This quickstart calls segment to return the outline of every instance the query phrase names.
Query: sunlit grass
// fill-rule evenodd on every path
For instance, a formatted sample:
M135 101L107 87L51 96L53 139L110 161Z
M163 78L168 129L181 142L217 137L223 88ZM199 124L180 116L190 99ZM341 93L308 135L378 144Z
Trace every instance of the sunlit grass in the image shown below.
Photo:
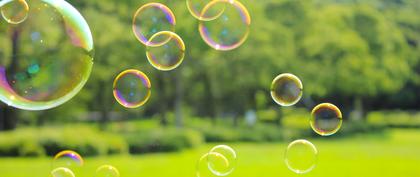
M372 177L418 176L420 173L419 163L420 165L420 130L394 130L389 132L388 136L383 136L361 135L350 138L342 139L325 138L312 140L319 150L319 161L317 167L310 173L303 175L296 175L289 171L284 164L284 153L287 143L261 144L242 143L236 144L230 144L238 152L238 167L230 177L282 177L286 176L349 177L361 177L365 176ZM184 151L180 153L154 154L135 156L116 156L108 157L86 158L85 166L76 175L82 177L93 177L96 168L104 164L110 164L116 166L120 171L122 177L195 177L195 170L196 162L201 155L209 150L212 145L206 145L197 149ZM36 159L26 158L2 158L0 161L0 177L45 177L49 175L51 160L48 158L40 158Z

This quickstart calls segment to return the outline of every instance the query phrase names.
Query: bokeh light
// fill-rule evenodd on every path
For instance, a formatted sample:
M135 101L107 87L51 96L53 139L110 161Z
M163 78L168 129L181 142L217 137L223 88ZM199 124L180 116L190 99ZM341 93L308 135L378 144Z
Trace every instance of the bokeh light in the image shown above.
M272 82L270 91L272 99L278 104L282 106L291 106L297 103L301 98L303 94L303 85L299 78L296 76L292 74L288 73L278 75Z
M157 45L147 45L146 55L149 62L152 66L159 70L166 71L172 70L176 68L181 64L184 59L185 53L185 45L181 37L174 33L169 31L161 31L152 36L150 40L152 44L156 44L155 40L156 41L161 41L166 39L166 41Z
M208 154L208 167L210 171L214 174L218 176L226 176L232 173L236 167L237 161L237 155L233 148L230 147L226 145L219 145L214 147L213 147Z
M249 34L251 22L251 18L249 13L245 6L238 1L230 0L213 0L204 7L202 11L201 16L211 16L223 6L223 13L217 18L213 20L209 21L200 21L199 27L199 31L202 38L208 45L217 50L227 51L228 50L232 50L242 45L246 40Z
M210 21L215 19L219 17L223 13L225 6L225 5L221 3L217 4L220 6L219 7L213 8L204 14L202 14L202 11L205 6L210 2L213 0L186 0L187 7L189 11L193 17L199 20L206 21Z
M28 3L24 0L4 0L4 1L0 3L1 9L0 9L3 19L7 21L8 23L13 24L18 24L26 20L27 16L28 16L29 8Z
M125 107L130 108L135 108L139 107L143 105L147 102L151 95L151 83L147 75L140 71L131 69L121 72L115 79L113 85L113 92L114 96L118 103Z
M329 103L322 103L313 108L311 115L310 124L313 130L318 134L324 136L329 136L334 134L341 128L342 122L342 115L340 109L334 105Z
M0 100L9 105L18 108L28 110L43 110L52 108L61 105L76 95L82 88L88 79L90 75L93 63L93 42L91 32L89 27L85 20L75 8L63 0L32 0L27 2L29 7L28 17L22 22L18 24L10 24L4 20L0 20L0 23L8 23L7 28L0 29L0 35L2 40L0 43ZM6 7L4 3L1 8Z
M158 38L161 40L155 39L154 38L153 42L150 41L152 36L159 32L164 31L170 31L174 32L175 28L176 20L174 15L172 11L168 7L163 4L159 3L149 3L140 7L135 13L133 18L132 25L133 31L136 37L142 44L147 45L159 45L166 42L167 39Z
M68 169L69 168L60 167L58 168L57 168L51 171L51 173L52 177L75 177L75 175L72 170Z
M117 168L114 167L110 165L103 165L99 167L98 168L96 171L95 177L119 177L120 175L120 174Z
M84 161L81 155L74 151L69 150L65 150L56 154L53 159L52 166L53 169L56 169L62 167L66 168L64 169L61 169L61 171L68 171L65 169L68 169L73 170L73 172L84 165Z
M317 163L318 150L316 148L312 143L306 140L302 139L298 140L296 140L290 143L287 147L285 154L285 162L288 168L292 171L296 173L301 174L307 173L313 170L315 167Z

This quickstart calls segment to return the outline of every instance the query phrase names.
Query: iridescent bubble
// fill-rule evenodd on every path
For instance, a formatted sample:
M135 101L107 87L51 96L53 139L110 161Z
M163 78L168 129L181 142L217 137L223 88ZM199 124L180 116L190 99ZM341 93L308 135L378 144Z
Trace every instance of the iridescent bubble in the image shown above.
M51 173L52 177L75 177L75 176L72 170L68 169L69 168L60 167L58 168L57 168L51 171Z
M149 62L152 66L159 70L165 71L172 70L178 67L182 62L184 58L185 54L185 45L182 39L176 34L172 32L168 31L163 31L157 33L150 38L151 43L155 43L155 41L160 41L163 39L167 39L165 43L161 43L158 45L147 45L146 55Z
M7 24L7 28L0 28L0 100L9 105L18 108L28 110L43 110L53 108L62 104L68 101L80 91L88 79L93 65L93 42L89 26L79 12L72 6L64 0L33 0L27 1L29 8L28 16L24 22L17 24ZM8 23L1 19L0 23ZM1 4L2 9L5 4Z
M168 41L165 39L159 38L160 40L156 39L152 42L150 41L152 36L159 32L164 31L174 31L176 22L175 17L172 11L166 6L160 3L149 3L140 7L135 13L133 19L132 25L133 31L136 37L142 44L147 45L159 45Z
M226 145L220 145L213 147L208 154L208 167L211 172L217 176L226 176L232 173L234 170L236 166L237 162L237 157L236 153L233 148L230 147Z
M292 171L296 173L301 174L307 173L314 169L316 165L317 161L318 151L315 146L310 142L306 140L302 139L298 140L296 140L290 143L287 148L285 154L285 162L288 168Z
M207 44L217 50L225 51L234 49L238 47L244 43L249 35L251 20L248 10L238 1L234 0L213 0L204 7L202 11L201 16L207 16L210 12L210 16L221 7L224 7L223 13L217 18L213 20L209 21L200 21L199 27L199 31L202 38Z
M26 20L27 16L28 16L29 8L28 3L24 0L4 0L4 1L0 3L1 9L0 8L2 17L9 23L12 24L18 24Z
M192 16L199 20L208 21L210 21L215 19L219 17L223 13L225 6L224 4L219 4L219 7L211 8L211 10L210 10L204 14L202 14L202 10L208 3L212 1L213 0L186 0L187 7Z
M139 107L143 105L147 102L150 97L151 93L151 83L148 77L142 72L134 69L130 69L122 72L115 78L113 86L113 92L114 96L118 103L125 107L130 108L135 108Z
M52 164L53 169L57 169L58 168L63 167L66 169L70 169L74 171L76 169L83 166L84 162L84 161L81 155L74 151L69 150L65 150L56 154L54 157Z
M114 167L110 165L103 165L97 168L96 173L95 177L119 177L120 175L120 174L117 168Z
M296 76L292 74L288 73L284 73L277 76L272 82L270 91L272 99L278 104L282 106L291 106L297 103L301 98L303 94L303 85L299 78Z
M329 136L334 134L341 128L342 122L342 116L341 112L338 107L332 104L328 103L323 103L318 105L312 110L310 124L313 130L318 134L324 136Z

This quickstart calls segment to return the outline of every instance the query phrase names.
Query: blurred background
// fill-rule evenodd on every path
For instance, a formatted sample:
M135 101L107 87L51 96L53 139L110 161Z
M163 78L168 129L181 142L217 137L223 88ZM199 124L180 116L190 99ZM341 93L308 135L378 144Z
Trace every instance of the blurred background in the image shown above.
M148 62L145 55L145 47L137 41L132 31L132 17L137 8L150 1L138 0L69 0L81 13L90 25L95 44L95 54L93 71L86 85L76 97L59 107L45 111L26 111L15 109L0 102L0 173L2 177L49 176L51 156L62 150L69 149L79 152L86 160L86 166L77 176L92 176L97 166L103 164L112 164L120 170L121 176L128 177L155 176L194 177L197 160L215 144L228 144L238 152L238 167L230 176L236 177L253 177L296 176L284 165L284 152L288 143L296 139L304 138L313 142L319 150L319 160L316 169L304 176L415 176L420 174L420 73L420 2L416 0L240 0L248 9L252 18L251 32L246 42L236 50L224 52L214 50L202 40L198 31L198 22L188 11L184 0L155 0L165 4L174 11L177 21L175 32L185 41L186 55L183 63L176 70L165 72L156 70ZM112 82L119 72L132 68L140 70L149 75L152 85L151 99L142 107L135 109L126 109L116 102L112 93ZM310 110L321 102L329 102L338 106L343 114L344 124L338 133L330 137L321 137L313 132L309 126ZM304 87L303 97L299 103L292 107L280 107L270 98L270 83L277 75L286 72L295 74L302 80Z

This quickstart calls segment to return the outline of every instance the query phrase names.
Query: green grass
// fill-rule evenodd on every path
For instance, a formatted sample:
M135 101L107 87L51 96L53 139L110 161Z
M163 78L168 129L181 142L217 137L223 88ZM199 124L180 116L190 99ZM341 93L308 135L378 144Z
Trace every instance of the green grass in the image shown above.
M317 147L319 151L319 159L317 167L310 173L303 175L297 175L288 170L283 161L286 143L266 144L249 144L245 143L231 144L236 150L238 154L238 167L230 177L276 177L295 176L338 177L390 177L403 176L412 177L420 175L420 130L393 130L385 135L361 135L350 138L343 139L325 138L317 139L312 141ZM111 164L117 167L120 171L122 177L195 177L195 165L200 155L207 152L211 145L207 145L194 150L184 151L180 153L158 154L152 154L136 156L120 156L89 158L85 159L85 165L76 176L83 177L93 177L96 167L103 164ZM46 177L50 170L51 160L47 158L36 159L26 158L0 158L0 177Z

